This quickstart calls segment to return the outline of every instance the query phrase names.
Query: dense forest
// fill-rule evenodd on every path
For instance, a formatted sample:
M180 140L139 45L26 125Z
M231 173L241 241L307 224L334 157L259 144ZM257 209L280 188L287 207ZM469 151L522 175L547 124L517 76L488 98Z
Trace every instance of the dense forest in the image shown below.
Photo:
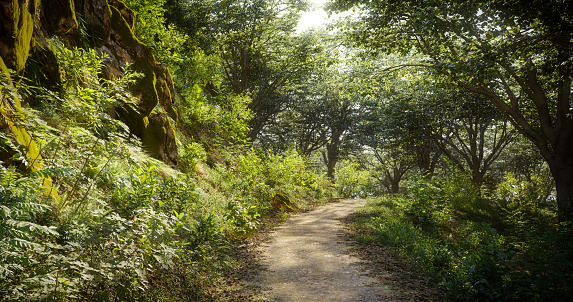
M297 26L302 13L317 8L305 0L0 0L0 301L228 301L228 279L229 272L243 269L239 248L259 232L296 212L339 198L366 198L370 201L352 225L360 231L360 243L387 246L409 260L440 287L450 301L572 301L573 288L573 2L566 0L387 1L329 0L324 9L330 14L348 12L326 25L300 30Z

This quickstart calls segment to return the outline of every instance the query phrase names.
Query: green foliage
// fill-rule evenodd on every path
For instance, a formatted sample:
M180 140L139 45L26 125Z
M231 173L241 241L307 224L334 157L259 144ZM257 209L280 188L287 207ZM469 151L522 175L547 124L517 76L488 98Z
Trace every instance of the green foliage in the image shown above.
M335 180L335 186L340 196L349 198L362 197L362 198L366 197L369 193L367 189L370 181L370 171L360 170L358 164L347 160L341 163L336 171Z
M531 180L538 184L538 185L528 181L519 181L513 174L508 173L498 185L493 197L498 201L496 205L504 218L503 223L504 228L508 234L515 236L517 240L523 240L527 233L543 230L543 226L551 224L554 219L554 215L556 211L556 205L555 200L551 195L553 188L552 186L544 186L540 175L534 175Z
M203 146L199 143L193 142L194 143L184 144L180 153L179 151L181 162L186 168L191 171L195 169L199 163L205 161L207 158L207 154Z
M175 213L176 216L190 206L196 202L195 186L187 174L178 178L171 177L163 178L153 172L153 167L145 171L140 169L134 173L129 175L127 180L118 182L118 186L111 197L112 204L124 218L130 218L135 209L150 207L167 214Z
M37 179L27 178L22 178L17 172L11 171L0 165L0 288L0 293L6 291L7 281L14 278L28 266L35 262L33 252L41 251L41 245L36 242L35 237L45 235L59 235L54 228L43 225L38 221L37 217L47 212L50 207L37 201L38 196L42 194L39 191L39 184Z
M444 186L446 184L433 182L422 177L419 177L417 181L414 182L409 191L412 197L412 201L406 212L413 216L413 221L418 224L426 227L435 225L437 223L449 218L448 207L447 190Z
M251 98L243 96L229 95L221 96L214 100L209 100L203 95L203 91L199 85L195 85L190 89L185 90L182 98L176 104L181 120L186 124L195 128L206 128L212 131L212 134L219 143L229 143L242 144L246 142L246 138L249 130L248 123L252 116L251 111L247 108Z
M142 76L126 67L123 74L120 78L109 80L100 78L104 63L105 56L99 54L93 49L67 48L57 40L49 41L55 50L62 77L64 96L45 89L38 94L39 101L46 107L56 106L54 110L58 110L63 114L69 117L74 117L75 122L92 129L105 126L119 128L118 122L112 119L107 118L106 110L125 103L134 103L135 99L127 91L128 85L133 83Z
M123 2L135 12L135 16L134 33L141 41L151 48L155 57L162 63L166 64L171 68L183 62L185 58L182 52L182 48L188 37L172 25L167 25L164 16L166 10L165 6L166 0L127 0Z
M573 262L571 250L571 227L567 223L554 225L555 214L547 209L555 209L554 200L549 202L543 188L536 187L528 182L519 182L510 173L499 186L492 200L485 198L480 189L474 186L469 176L461 173L433 180L420 176L411 185L405 196L383 197L369 204L369 216L360 222L362 227L371 231L368 239L393 246L406 254L446 289L450 299L454 301L468 300L477 301L512 301L519 300L536 301L549 300L562 301L571 294L570 284L573 276L570 272Z
M228 203L227 208L229 212L226 217L232 222L236 233L242 236L253 236L259 222L260 215L257 210L257 207L253 205L247 206L236 200L233 200Z
M497 233L495 229L484 223L466 225L463 240L457 241L444 241L433 237L406 219L401 219L400 207L396 207L393 211L382 211L383 215L372 217L368 224L373 232L374 240L397 247L403 251L445 287L453 300L499 301L503 288L503 273L500 263L509 259L513 254L507 251L504 244L504 238ZM409 202L405 200L401 202Z
M232 183L232 188L237 191L247 196L251 196L256 200L261 203L270 199L272 194L269 190L269 186L265 181L265 166L262 158L252 149L250 149L245 154L241 154L235 157L236 165L234 169L235 175L240 175L240 178L236 178Z

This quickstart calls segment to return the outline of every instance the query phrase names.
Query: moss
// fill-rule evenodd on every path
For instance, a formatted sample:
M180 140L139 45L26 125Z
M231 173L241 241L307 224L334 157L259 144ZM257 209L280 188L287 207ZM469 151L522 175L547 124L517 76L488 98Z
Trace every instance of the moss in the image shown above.
M4 62L4 61L1 56L0 59L0 72L1 72L5 75L8 82L9 83L11 84L11 77L10 72L8 68Z
M112 7L116 8L121 14L123 18L124 18L131 30L133 30L135 21L135 15L134 11L125 5L122 1L114 0L108 0L108 4Z
M159 114L152 113L149 117L149 123L144 133L143 138L143 144L145 148L153 158L161 159L161 146L166 139L167 134L167 130L165 126L170 126L170 124L166 117L162 116Z
M127 46L131 48L135 48L141 45L143 45L136 37L128 23L123 17L120 11L116 7L110 6L111 12L111 27L121 38L123 43Z
M14 67L17 72L19 72L23 70L30 52L33 33L34 23L33 16L25 5L21 5L18 1L14 1L14 19L15 31L14 36L15 40L14 49Z
M157 64L154 71L158 80L156 84L156 89L160 103L170 117L174 120L178 120L178 114L173 105L173 95L174 89L171 77L168 68L162 65Z
M35 142L25 129L18 125L14 124L6 112L3 109L1 113L4 118L5 122L7 123L14 134L17 142L21 145L25 147L25 156L29 164L28 169L32 172L38 171L42 169L41 161L42 159L39 146ZM55 200L59 200L59 196L57 192L53 187L52 179L47 178L43 178L42 185L43 189L46 191L47 195L51 196ZM15 104L20 102L15 96ZM17 111L20 109L14 109Z
M275 195L271 201L271 203L277 210L286 211L295 211L298 207L295 202L291 200L291 199L288 195L284 194L277 193Z
M167 83L164 79L160 78L157 81L156 86L156 90L159 98L163 100L164 100L164 104L161 105L172 119L177 120L178 118L178 114L174 107L172 106L171 101L172 99L171 92L168 88Z
M139 97L140 100L138 104L138 108L142 115L148 116L159 103L159 99L156 88L157 78L149 61L144 57L137 57L131 67L137 72L143 73L144 76L135 83L130 89L134 95Z

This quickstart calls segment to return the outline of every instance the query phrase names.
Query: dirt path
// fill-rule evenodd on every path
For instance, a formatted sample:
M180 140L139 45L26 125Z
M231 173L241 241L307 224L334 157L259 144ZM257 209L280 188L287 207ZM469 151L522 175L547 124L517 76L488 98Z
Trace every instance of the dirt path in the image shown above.
M323 206L313 211L295 216L274 231L270 242L262 245L263 263L269 268L261 273L262 286L269 289L268 296L274 301L388 301L390 296L388 288L369 276L367 271L360 265L362 261L349 255L350 243L345 240L342 226L339 219L346 217L356 209L364 204L365 200L351 200L347 199Z

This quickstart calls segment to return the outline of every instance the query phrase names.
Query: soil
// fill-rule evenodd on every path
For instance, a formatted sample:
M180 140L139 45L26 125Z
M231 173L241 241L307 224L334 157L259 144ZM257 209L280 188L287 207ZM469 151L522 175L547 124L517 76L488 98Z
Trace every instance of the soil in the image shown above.
M261 232L261 237L239 247L245 261L227 277L226 289L218 292L216 301L353 301L442 301L443 296L434 284L426 277L415 270L409 261L390 249L363 242L359 244L356 240L359 230L352 230L348 226L354 215L354 211L365 204L365 200L342 199L316 208L308 212L294 215L271 232Z

